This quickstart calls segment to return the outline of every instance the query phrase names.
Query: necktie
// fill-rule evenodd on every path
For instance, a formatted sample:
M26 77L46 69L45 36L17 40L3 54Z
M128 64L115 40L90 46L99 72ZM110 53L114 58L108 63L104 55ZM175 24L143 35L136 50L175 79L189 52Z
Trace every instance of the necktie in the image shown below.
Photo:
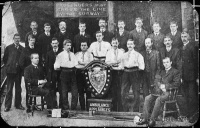
M14 46L18 49L20 47L17 45Z
M34 66L36 70L37 68L38 70L38 66Z
M68 52L69 61L71 61L70 52Z
M99 51L101 51L101 43L99 43Z
M83 53L83 63L84 61L84 54L86 53Z
M186 49L186 45L184 45L183 48L184 51Z

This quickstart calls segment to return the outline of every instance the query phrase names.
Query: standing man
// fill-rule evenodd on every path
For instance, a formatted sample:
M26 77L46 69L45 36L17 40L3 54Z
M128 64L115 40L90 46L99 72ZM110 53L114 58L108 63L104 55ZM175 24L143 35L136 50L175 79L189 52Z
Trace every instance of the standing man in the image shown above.
M181 49L183 45L181 38L181 32L176 29L178 29L178 25L177 22L173 21L171 21L170 24L170 28L171 32L166 35L171 37L169 38L171 38L173 42L172 46L174 47L172 48L176 48Z
M85 32L86 28L86 23L82 22L81 23L80 21L79 26L80 33L75 36L74 39L74 53L76 53L80 51L81 51L81 42L88 42L88 47L89 47L91 43L91 39L90 35Z
M39 54L35 53L31 54L31 64L27 67L25 68L24 73L25 84L27 85L29 82L32 89L32 94L35 95L39 95L44 96L45 100L47 103L47 109L53 109L53 105L52 94L49 90L49 84L46 79L45 76L45 74L42 67L38 65L39 61ZM27 112L31 112L29 107L27 110ZM49 113L50 115L50 112Z
M67 25L66 27L66 22L62 21L60 21L59 24L59 32L58 32L53 36L56 37L59 43L59 48L62 49L63 49L63 42L65 39L69 39L72 40L72 38L71 33L70 33L66 31Z
M167 57L169 57L172 62L172 67L179 70L181 74L182 67L181 69L181 53L179 49L177 48L175 48L172 46L173 42L170 36L166 36L164 39L164 43L166 47L165 48L161 48L160 50L160 54L161 60ZM161 68L164 69L164 68L162 64Z
M103 37L103 41L111 43L111 41L114 36L114 34L113 33L108 31L106 28L107 24L105 19L101 18L99 21L99 24L100 30L102 33Z
M40 32L36 29L38 29L38 25L36 21L32 21L30 27L32 30L26 34L25 39L25 47L28 47L29 44L28 41L29 43L28 39L29 35L33 35L35 38L35 47L38 47L38 38L40 34Z
M51 50L52 49L50 45L53 37L52 36L50 32L51 28L50 24L49 23L45 23L44 26L44 33L41 34L41 36L40 34L38 39L39 43L39 49L42 60L40 61L45 62L47 52Z
M176 87L180 86L180 81L181 77L180 76L180 72L176 69L172 67L172 62L169 57L167 57L163 59L163 64L165 68L165 69L157 73L156 76L158 78L160 78L159 82L156 82L157 80L155 79L155 86L158 86L161 91L162 89L162 95L158 96L153 95L151 94L145 97L144 105L143 110L143 119L139 122L136 124L140 125L147 124L149 128L150 127L154 127L156 124L155 119L156 121L156 119L160 113L161 108L163 107L163 103L167 100L168 100L169 94L170 94L168 90L170 88ZM152 113L150 113L151 109L152 111ZM152 106L153 105L153 110L152 110ZM155 103L154 106L153 103L154 103Z
M123 20L119 20L118 22L118 26L119 30L116 34L116 38L118 39L119 45L119 46L117 47L122 48L125 50L126 53L128 51L127 46L127 42L129 38L129 32L128 31L124 29L125 25L125 22Z
M198 86L196 83L196 81L198 81L198 61L198 56L195 50L195 47L193 43L189 39L189 34L185 32L182 32L181 37L183 44L183 48L181 49L182 63L182 78L183 84L182 86L183 94L186 99L187 104L187 109L186 109L188 114L188 118L192 116L194 113L198 111Z
M125 53L122 58L122 64L124 68L124 72L122 78L121 94L122 98L123 111L128 111L126 100L128 96L131 85L134 95L133 111L135 112L139 112L140 96L140 87L139 70L144 70L145 67L144 62L143 56L138 52L134 50L135 45L133 40L129 39L127 43L128 50L129 51Z
M71 47L72 43L71 40L67 39L63 41L63 45L64 49L61 53L60 52L56 58L55 64L54 65L54 69L57 70L61 69L60 79L61 81L62 99L63 108L61 109L66 110L70 109L69 108L68 95L68 91L70 85L71 87L71 92L72 96L71 103L71 110L75 110L77 105L78 99L78 92L76 79L75 70L75 66L79 64L78 63L77 59L74 54L75 53L70 52Z
M93 54L95 60L103 60L104 62L107 53L111 48L111 47L110 43L106 42L102 40L103 38L102 32L101 31L97 31L96 34L97 42L93 42L90 46L89 51L90 52Z
M89 108L88 104L87 99L91 98L91 94L87 89L87 85L85 79L84 71L83 69L86 65L92 61L93 61L93 55L87 50L88 48L87 42L81 42L81 51L76 53L76 55L75 55L78 61L78 65L75 67L77 68L76 73L77 84L79 96L79 100L81 108L81 110L87 110L88 112ZM84 92L86 92L86 100L85 99ZM86 105L85 104L86 101Z
M113 111L122 111L121 97L120 92L121 94L121 82L122 68L123 70L122 63L122 57L124 53L124 49L121 48L120 50L118 47L119 43L117 39L115 38L113 38L111 43L112 47L107 53L106 56L105 64L106 63L111 66L113 70L111 70L112 76L112 81L110 90L112 97Z
M5 50L5 53L3 57L3 61L5 66L6 66L7 80L7 89L5 101L5 110L3 111L7 112L10 110L12 102L13 89L14 83L15 85L15 102L14 106L18 109L24 110L25 109L21 104L21 82L22 72L19 65L19 59L23 49L25 49L18 43L20 42L20 38L19 34L15 34L13 38L14 42L13 44L7 46Z
M22 70L23 73L24 71L24 69L31 64L31 60L30 57L32 53L36 53L40 54L39 53L38 49L36 49L35 44L35 36L31 35L28 36L28 40L29 44L27 48L26 46L22 51L21 55L20 56L19 63L20 67ZM31 107L29 106L28 105L28 95L27 91L28 92L27 86L25 83L26 93L26 107L29 109L31 109L27 107ZM39 110L39 108L36 108L36 110ZM40 62L39 63L40 65ZM36 102L35 103L36 105Z
M164 36L165 38L164 33L163 35L160 31L161 28L159 23L157 22L155 22L152 27L154 32L152 34L148 35L148 38L152 38L151 39L153 43L153 49L157 50L157 51L161 50L159 49L165 47L165 46L163 42L164 40Z
M135 47L134 49L138 52L140 52L144 50L145 48L145 40L147 36L147 31L143 29L142 28L143 23L143 19L142 19L138 17L139 18L136 18L135 22L136 28L134 30L130 31L129 39L135 40L134 41Z
M47 80L51 83L51 87L50 89L54 91L53 96L52 96L55 103L53 104L56 105L57 105L56 96L57 89L58 87L58 91L60 95L59 100L59 106L57 107L61 108L62 106L62 102L61 97L62 99L61 93L60 80L59 75L60 77L60 71L58 70L54 70L54 65L56 58L56 57L59 53L63 51L64 50L59 48L59 43L55 37L53 38L52 39L52 40L51 44L52 48L53 49L48 52L47 53L45 65L47 77ZM53 106L55 107L57 106Z
M148 94L149 96L149 90L151 90L150 85L154 85L153 84L155 77L156 74L159 70L160 72L160 56L158 51L152 48L153 47L153 43L151 39L152 38L146 38L145 40L145 44L146 50L141 53L142 54L144 58L145 66L144 74L142 80L143 78L143 95L144 99Z

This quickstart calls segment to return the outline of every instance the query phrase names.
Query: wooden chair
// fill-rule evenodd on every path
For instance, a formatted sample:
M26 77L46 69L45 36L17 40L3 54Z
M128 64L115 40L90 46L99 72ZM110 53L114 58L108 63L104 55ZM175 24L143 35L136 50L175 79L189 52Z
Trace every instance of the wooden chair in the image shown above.
M176 97L177 97L178 92L178 88L176 87L174 88L170 88L169 91L170 95L169 93L169 99L168 100L164 102L163 115L163 119L161 120L165 121L165 118L166 114L171 113L177 113L178 114L178 118L182 121L183 121L181 117L180 112L179 106L178 106ZM174 104L176 108L176 110L171 110L167 108L168 103L169 104Z
M36 95L32 94L32 88L30 83L27 83L27 87L28 91L27 89L28 97L28 107L29 105L32 113L32 117L33 115L35 106L41 106L41 110L43 111L44 107L45 104L46 106L46 103L44 103L44 96L38 95ZM41 104L37 104L36 99L36 97L41 97Z

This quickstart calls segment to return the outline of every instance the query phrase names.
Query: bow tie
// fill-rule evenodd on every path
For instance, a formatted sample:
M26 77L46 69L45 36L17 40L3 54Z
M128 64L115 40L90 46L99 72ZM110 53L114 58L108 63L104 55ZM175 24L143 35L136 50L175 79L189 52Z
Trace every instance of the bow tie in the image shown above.
M35 69L38 69L38 66L34 66Z
M35 31L33 31L33 35L36 35L38 33Z

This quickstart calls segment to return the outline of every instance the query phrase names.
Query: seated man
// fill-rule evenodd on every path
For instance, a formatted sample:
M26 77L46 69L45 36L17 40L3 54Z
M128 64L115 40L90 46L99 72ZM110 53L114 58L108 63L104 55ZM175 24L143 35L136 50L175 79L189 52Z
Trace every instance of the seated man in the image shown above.
M32 94L37 95L39 95L44 96L45 100L47 103L47 109L52 109L53 107L53 100L52 100L53 98L51 94L47 88L46 87L48 84L47 80L45 79L45 75L43 69L42 71L42 67L38 66L39 60L39 55L36 53L32 53L31 56L31 63L33 64L31 64L25 68L24 73L24 77L26 85L28 83L32 84L31 85L32 89ZM29 109L28 107L27 112L30 112L30 108Z
M163 64L165 68L165 70L163 70L157 73L155 77L156 77L154 84L158 87L157 89L160 93L159 89L160 89L162 93L161 95L157 95L151 94L145 97L144 105L143 110L143 119L139 122L136 124L141 125L146 124L150 127L156 126L154 125L156 124L155 120L158 116L159 114L159 110L163 107L163 103L167 100L168 100L169 94L168 90L169 88L178 87L180 84L180 72L176 69L171 66L172 64L172 63L169 57L167 57L163 59ZM150 114L152 103L154 103L153 101L155 101L155 102L152 113L151 116ZM150 116L150 120L149 119Z

